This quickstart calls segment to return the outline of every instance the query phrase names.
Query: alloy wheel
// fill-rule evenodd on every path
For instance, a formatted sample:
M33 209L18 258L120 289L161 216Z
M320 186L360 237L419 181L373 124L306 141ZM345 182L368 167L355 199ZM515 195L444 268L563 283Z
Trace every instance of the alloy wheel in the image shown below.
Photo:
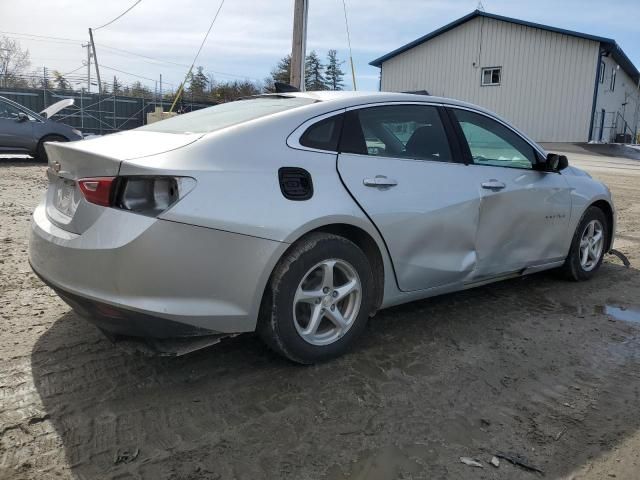
M594 269L598 263L603 252L604 236L604 231L602 223L598 220L592 220L586 225L581 238L579 251L580 253L580 262L581 266L584 271L590 271Z
M360 279L354 267L343 259L329 259L318 263L305 274L297 287L293 303L293 318L297 332L305 341L313 345L320 346L331 344L344 336L357 319L362 301L362 289Z

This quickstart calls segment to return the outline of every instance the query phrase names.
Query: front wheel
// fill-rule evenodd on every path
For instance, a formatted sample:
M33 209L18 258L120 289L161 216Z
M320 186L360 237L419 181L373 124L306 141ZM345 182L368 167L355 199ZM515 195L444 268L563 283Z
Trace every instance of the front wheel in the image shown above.
M602 262L606 247L609 243L609 231L607 219L602 210L593 206L586 210L575 232L570 249L569 254L562 268L563 273L571 280L580 281L590 279L599 268Z
M340 236L322 233L313 233L295 244L283 258L275 269L263 301L258 328L259 335L273 350L298 363L310 364L334 358L346 352L365 328L373 300L373 274L366 255L352 242Z
M45 142L67 142L68 139L60 135L50 135L42 138L39 142L37 146L35 158L36 161L44 163L48 163L48 157L44 145Z

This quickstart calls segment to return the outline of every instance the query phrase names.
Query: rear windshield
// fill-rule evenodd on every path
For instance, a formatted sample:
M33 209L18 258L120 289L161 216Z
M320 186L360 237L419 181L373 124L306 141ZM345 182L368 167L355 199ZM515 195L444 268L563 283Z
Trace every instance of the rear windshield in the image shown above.
M206 133L265 116L313 103L317 101L309 98L289 96L267 96L235 101L214 106L184 114L138 128L147 131L175 133Z

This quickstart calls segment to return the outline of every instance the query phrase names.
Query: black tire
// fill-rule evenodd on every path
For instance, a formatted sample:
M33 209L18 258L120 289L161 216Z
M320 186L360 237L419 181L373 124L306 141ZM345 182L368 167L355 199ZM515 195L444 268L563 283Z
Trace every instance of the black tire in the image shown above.
M311 233L292 246L280 261L273 272L262 302L257 331L264 342L276 352L297 363L310 364L326 361L346 353L364 330L373 304L373 289L374 283L372 270L367 257L354 243L345 238L336 235L324 233ZM330 259L346 261L357 273L361 286L361 302L354 321L342 337L327 345L318 346L307 342L298 332L295 325L294 314L294 295L302 280L315 265Z
M593 277L600 267L609 244L610 227L606 216L600 208L591 205L584 213L574 233L569 253L564 264L560 270L564 277L570 280L577 281L584 281ZM587 226L594 220L599 221L603 227L604 241L602 251L598 260L594 267L589 270L585 270L582 265L580 259L580 244L582 236Z
M48 135L39 140L37 147L35 157L36 161L44 163L48 163L48 157L44 145L45 142L67 142L68 139L60 135Z

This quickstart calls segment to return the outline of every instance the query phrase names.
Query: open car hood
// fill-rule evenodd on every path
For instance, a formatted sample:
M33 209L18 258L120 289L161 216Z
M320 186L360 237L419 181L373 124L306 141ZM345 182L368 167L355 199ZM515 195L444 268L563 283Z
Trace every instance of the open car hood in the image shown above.
M64 99L51 105L42 111L39 113L46 118L50 118L58 112L74 104L74 99Z

